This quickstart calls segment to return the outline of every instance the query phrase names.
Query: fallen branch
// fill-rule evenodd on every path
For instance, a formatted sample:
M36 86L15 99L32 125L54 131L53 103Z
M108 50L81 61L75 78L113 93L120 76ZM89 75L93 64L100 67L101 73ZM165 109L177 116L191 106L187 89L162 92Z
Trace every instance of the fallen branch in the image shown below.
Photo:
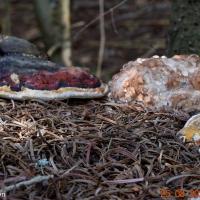
M54 177L54 175L42 176L38 175L40 176L37 176L29 180L20 182L16 184L11 185L1 189L0 192L1 193L9 192L9 191L20 188L22 186L27 186L38 183L49 180L49 179Z

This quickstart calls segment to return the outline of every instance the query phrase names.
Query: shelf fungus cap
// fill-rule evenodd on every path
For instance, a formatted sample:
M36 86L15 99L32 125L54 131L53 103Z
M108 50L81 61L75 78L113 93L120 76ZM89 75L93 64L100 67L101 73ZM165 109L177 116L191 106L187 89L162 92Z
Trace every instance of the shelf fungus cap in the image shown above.
M98 98L103 96L107 94L108 90L108 86L99 79L82 68L76 67L66 67L48 60L41 54L35 45L23 39L11 36L4 36L0 35L0 97L5 98L20 100L31 99L52 100L57 99L80 98Z
M0 71L0 97L19 100L31 99L52 100L58 99L79 98L96 98L103 97L108 91L108 86L96 77L82 69L77 67L72 67L68 68L55 69L47 71L39 69L29 73L30 68L26 70L10 70L4 70Z
M12 54L20 54L28 56L33 56L40 57L41 55L41 54L37 47L33 44L26 40L16 37L12 36L8 36L0 35L0 53L3 54L7 55Z
M50 61L34 57L30 57L19 55L8 55L6 56L0 57L0 97L4 98L20 100L33 99L49 100L75 98L97 98L102 97L107 94L108 90L108 86L99 79L93 75L81 68L77 67L61 67L57 64Z

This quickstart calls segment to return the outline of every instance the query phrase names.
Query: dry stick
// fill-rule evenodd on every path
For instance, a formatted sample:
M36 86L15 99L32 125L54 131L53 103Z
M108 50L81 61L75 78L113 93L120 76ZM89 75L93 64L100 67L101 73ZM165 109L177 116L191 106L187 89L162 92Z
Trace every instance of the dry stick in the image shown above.
M182 175L178 175L170 178L166 181L166 184L169 184L171 182L181 178L192 177L200 177L200 175L198 174L180 174Z
M97 17L92 20L81 29L74 35L73 40L76 40L82 32L84 32L86 29L97 21L98 21L101 16L99 14ZM103 13L101 14L104 16L112 12L116 9L121 6L129 0L123 0L123 1L111 8L110 9Z
M140 178L127 179L113 180L107 180L102 183L113 184L125 184L132 183L136 183L144 181L144 178L142 177Z
M71 32L70 34L71 30L70 11L70 0L61 0L62 19L63 33L62 51L62 59L65 65L68 66L72 66L71 57Z
M22 186L27 186L31 185L45 181L49 180L49 179L54 177L54 175L42 176L38 175L40 176L37 176L29 180L20 182L19 183L8 186L0 190L0 193L3 193L8 192L12 190L20 188Z
M116 27L114 15L114 10L111 10L111 21L113 28L114 32L117 34L119 34L117 28Z
M105 39L106 41L105 32L105 27L104 14L103 16L104 10L104 0L99 0L99 4L100 20L100 41L99 54L98 58L97 69L96 73L97 77L100 77L101 76L102 66L104 54L105 46Z

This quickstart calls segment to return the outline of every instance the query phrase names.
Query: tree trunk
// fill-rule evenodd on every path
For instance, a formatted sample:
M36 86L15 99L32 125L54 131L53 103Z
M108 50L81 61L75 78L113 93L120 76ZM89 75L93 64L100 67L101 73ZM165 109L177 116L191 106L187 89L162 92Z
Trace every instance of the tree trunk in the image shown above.
M48 48L52 47L58 41L56 29L53 22L53 18L52 9L50 5L50 1L48 0L34 0L34 3L36 15L39 23L39 25L43 35L44 41L47 47Z
M169 33L169 37L168 52L169 56L171 56L175 54L198 54L200 55L200 7L200 1L198 0L173 0L172 3L172 14L171 25L171 29Z
M5 35L10 35L11 33L11 9L10 0L5 0L3 3L4 11L5 9L5 14L2 20L2 33Z
M63 61L66 66L72 66L71 55L71 26L70 13L71 9L70 8L70 0L61 0L61 14L62 28L62 59Z

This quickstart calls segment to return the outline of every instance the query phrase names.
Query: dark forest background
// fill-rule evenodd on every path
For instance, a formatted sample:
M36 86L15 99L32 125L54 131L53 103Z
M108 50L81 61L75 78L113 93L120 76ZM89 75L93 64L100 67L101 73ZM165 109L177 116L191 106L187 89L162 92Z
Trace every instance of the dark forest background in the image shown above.
M102 70L101 76L106 82L110 79L112 75L119 71L123 64L138 57L149 57L155 55L172 55L175 53L187 53L187 51L180 51L173 49L173 45L169 42L169 36L173 36L173 44L178 41L174 34L176 34L178 29L187 34L184 23L182 27L176 25L189 16L193 21L195 12L189 13L185 12L191 4L194 10L198 8L198 1L191 0L183 1L177 0L172 2L168 0L110 0L104 1L104 15L105 45L103 59L101 64ZM1 33L21 37L26 39L36 44L41 49L49 54L49 58L57 62L62 62L61 55L61 48L60 43L62 43L61 36L62 31L60 1L54 0L45 0L41 1L35 0L0 0L0 27ZM101 38L99 10L99 0L73 0L70 5L71 31L71 36L72 62L74 66L78 66L90 68L93 73L96 73L98 63L100 40ZM49 6L51 10L51 19L47 16L41 26L41 15L38 16L38 11L36 3L49 2ZM48 14L48 7L43 7L42 15ZM45 34L44 26L48 25L49 21L52 21ZM176 14L176 19L171 21L171 13ZM198 22L194 22L193 26L198 26ZM188 44L188 37L186 36L185 42ZM174 27L170 29L170 21ZM195 40L190 43L190 47L196 41ZM166 48L170 45L171 52ZM196 53L193 49L190 53ZM198 14L195 18L198 19ZM192 29L193 33L196 30Z

